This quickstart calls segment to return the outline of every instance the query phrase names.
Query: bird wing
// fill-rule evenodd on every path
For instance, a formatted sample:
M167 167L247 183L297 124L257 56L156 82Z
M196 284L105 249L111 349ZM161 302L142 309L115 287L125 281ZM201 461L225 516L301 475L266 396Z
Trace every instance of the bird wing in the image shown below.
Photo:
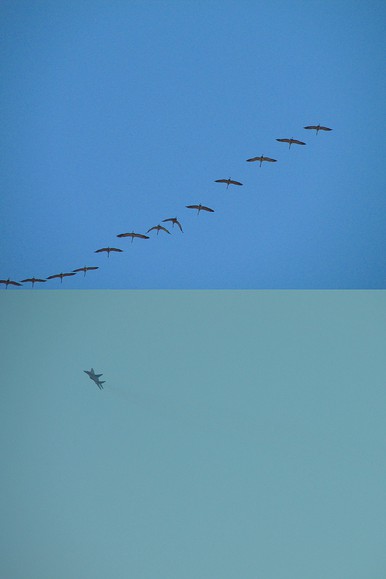
M118 234L117 237L120 238L128 237L132 237L136 234L130 233L120 233L122 234Z
M91 270L95 270L99 268L100 267L94 266L83 266L85 267L74 269L75 270L71 270L76 273L81 271L85 272Z
M170 231L166 228L162 226L159 226L159 229L161 229L167 233L170 234Z
M186 206L186 208L198 209L200 207L197 205L188 205L190 206Z
M315 126L305 126L304 129L318 130L321 127Z
M17 282L7 279L9 280L0 280L0 284L1 283L8 285L15 285L19 286L22 284Z
M150 231L158 229L158 226L155 226L151 228L146 232L150 232Z
M47 281L42 279L36 278L28 278L20 281L23 283L26 282L30 282L34 283L39 282L45 282Z
M330 131L332 131L332 129L327 127L321 126L320 125L319 130Z
M276 140L280 142L284 142L289 143L290 141L290 139L286 138L277 138Z
M218 179L220 180L215 180L215 182L220 183L230 183L231 181L227 179Z
M178 226L180 229L182 233L183 231L182 227L179 221L177 219L175 222Z
M264 158L262 157L255 157L253 158L248 159L245 161L249 162L260 161Z
M244 185L240 182L238 182L233 180L229 180L229 183L232 184L238 185L240 186Z
M292 138L291 143L293 143L301 145L305 145L307 143L294 139L293 140Z
M135 233L136 234L132 234L136 237L144 239L149 239L149 236L141 234Z
M266 157L262 157L263 162L264 161L271 162L277 162L277 160L275 159L270 158Z
M201 209L204 210L211 212L214 212L214 210L210 208L205 206L201 206Z

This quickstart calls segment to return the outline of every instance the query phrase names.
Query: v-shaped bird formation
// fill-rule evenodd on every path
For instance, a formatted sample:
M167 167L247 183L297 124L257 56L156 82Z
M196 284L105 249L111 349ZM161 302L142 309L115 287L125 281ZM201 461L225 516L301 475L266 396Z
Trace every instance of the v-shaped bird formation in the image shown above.
M31 283L32 288L38 283L46 283L47 280L60 279L60 283L63 283L63 278L75 276L82 271L85 277L87 272L99 269L99 266L84 266L72 270L71 272L63 272L48 276L45 278L32 277L26 278L19 282L9 278L5 279L0 279L0 283L7 289L10 286L20 287L24 283ZM149 235L132 231L115 235L118 239L129 237L131 238L131 244L136 239L146 240L151 239ZM260 156L252 157L246 160L248 162L259 162L260 168L264 162L271 163L276 163L277 159L262 155ZM202 211L208 213L214 213L215 209L199 204L186 205L185 208L197 210L197 217ZM226 184L226 190L231 185L242 187L243 183L230 178L215 179L215 183ZM108 259L111 253L122 253L124 249L108 246L97 249L94 253L107 253ZM305 146L306 143L292 137L290 138L276 138L278 142L288 143L290 149L293 144ZM328 132L333 130L319 124L317 125L310 125L303 127L306 130L314 130L317 136L320 131ZM171 236L170 230L159 224L148 229L146 234L156 230L156 237L161 231ZM182 234L183 230L181 223L176 217L162 219L162 223L171 222L173 230L175 224L179 229Z

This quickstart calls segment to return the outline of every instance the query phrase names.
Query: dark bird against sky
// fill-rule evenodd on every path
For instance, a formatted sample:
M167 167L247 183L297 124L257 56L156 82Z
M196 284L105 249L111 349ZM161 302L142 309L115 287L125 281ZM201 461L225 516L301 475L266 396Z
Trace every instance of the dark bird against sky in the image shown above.
M61 284L63 279L65 277L73 276L77 274L73 272L69 273L63 273L52 275L47 277L47 281L49 279L61 278Z
M34 284L39 282L44 283L48 280L37 278L33 277L31 278L27 278L23 280L20 280L23 282L21 283L30 282L32 283L32 287L34 287Z
M0 280L0 283L6 285L6 290L8 287L8 285L21 286L22 284L12 280L11 281L9 277L7 280Z
M96 266L83 266L85 267L75 269L72 271L76 273L82 271L84 272L84 276L85 276L87 271L94 270L98 269L100 267Z
M107 253L107 257L109 257L110 252L123 252L123 250L118 248L112 247L105 247L95 251L95 253L100 253L105 252Z
M253 162L258 161L260 162L260 166L261 168L262 162L276 162L278 160L267 157L264 157L262 154L260 157L256 157L248 159L247 158L247 162Z
M284 142L289 143L289 149L291 146L291 144L305 145L307 143L291 138L292 139L285 138L275 139L280 142Z
M174 218L172 218L164 219L163 222L168 222L168 221L172 222L173 225L172 226L174 229L174 225L177 224L181 231L182 233L183 231L181 224L176 217Z
M320 130L325 131L332 131L332 129L324 126L321 126L320 124L316 126L305 126L304 129L315 130L316 130L316 136Z
M131 237L131 242L133 242L134 238L147 239L149 239L149 236L143 234L135 233L134 234L134 231L130 233L126 233L118 234L117 237L120 238Z
M198 205L190 205L185 207L192 209L197 209L197 215L202 210L209 212L214 212L214 210L208 207L204 206L200 204Z
M157 235L158 235L160 230L164 231L169 234L170 234L170 231L164 227L160 225L158 225L149 229L147 232L149 232L153 230L157 230Z
M229 178L230 179L223 179L215 180L215 182L220 183L225 183L227 184L227 188L226 186L227 190L230 184L241 186L244 185L240 182L236 181Z

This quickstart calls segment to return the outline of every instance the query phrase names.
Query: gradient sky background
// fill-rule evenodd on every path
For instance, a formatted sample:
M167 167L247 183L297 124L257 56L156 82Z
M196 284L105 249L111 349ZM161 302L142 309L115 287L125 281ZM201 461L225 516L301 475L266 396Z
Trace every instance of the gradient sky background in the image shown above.
M0 90L2 171L0 176L1 278L45 277L86 265L100 266L99 271L46 283L44 288L189 288L385 288L385 190L384 105L386 98L384 67L386 8L384 1L152 1L4 0L0 6L2 81ZM143 233L166 217L179 217L185 230L146 241L117 240L116 234L133 230ZM197 216L184 205L200 202L214 208L216 213ZM245 159L264 154L279 161L260 168ZM110 245L126 249L122 255L95 255L93 250ZM317 135L303 129L304 125L320 123L333 128L332 132ZM306 147L289 147L274 139L291 136L306 141ZM226 188L213 180L230 177L243 182L243 187Z
M0 557L3 577L10 579L127 579L209 579L218 578L312 579L384 579L386 570L386 483L385 292L55 292L3 292L1 350L3 354L0 423L2 464L0 501L1 511ZM82 370L92 367L107 380L101 392Z

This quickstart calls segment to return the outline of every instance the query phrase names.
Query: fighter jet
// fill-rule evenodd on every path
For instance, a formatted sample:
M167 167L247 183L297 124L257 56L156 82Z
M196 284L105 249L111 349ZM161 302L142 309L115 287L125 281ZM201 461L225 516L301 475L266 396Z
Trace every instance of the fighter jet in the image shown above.
M90 371L85 371L83 372L87 373L91 380L92 379L94 381L99 388L99 389L103 389L103 388L102 384L106 382L104 381L100 381L99 378L103 375L101 374L95 374L94 370L92 367Z

